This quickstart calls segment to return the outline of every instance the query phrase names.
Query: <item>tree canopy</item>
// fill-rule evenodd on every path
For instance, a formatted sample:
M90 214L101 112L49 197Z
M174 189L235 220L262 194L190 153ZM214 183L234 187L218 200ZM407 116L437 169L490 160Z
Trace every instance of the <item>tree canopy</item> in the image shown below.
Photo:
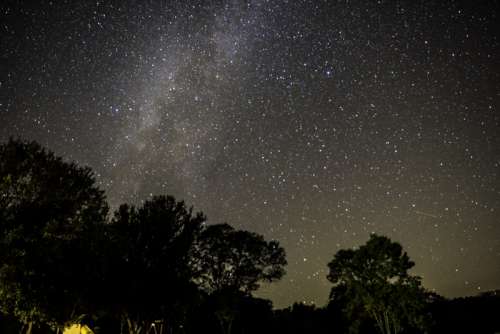
M237 230L227 224L205 225L197 240L191 256L191 264L194 274L193 279L203 292L207 294L214 317L218 319L220 329L223 333L231 334L234 321L241 316L240 308L262 282L273 282L279 280L285 273L284 266L286 265L285 252L277 241L265 241L262 236L252 232Z
M363 318L373 320L377 329L382 333L398 333L407 328L425 329L426 321L425 316L426 294L421 285L419 277L411 276L408 272L414 265L399 243L393 242L388 237L372 234L368 242L357 249L340 250L335 255L333 260L328 264L329 270L328 278L334 285L331 291L330 300L342 305L344 313L351 322L351 332L357 332L362 324Z
M0 146L0 256L0 311L14 315L26 325L26 331L30 332L33 324L48 323L54 326L62 326L63 321L78 312L76 306L84 308L90 303L91 285L89 281L96 277L91 267L95 231L101 223L105 221L108 208L102 191L96 186L92 171L88 168L75 165L64 161L34 142L24 142L12 139L7 143Z
M357 248L339 250L329 264L328 280L333 284L327 308L297 304L283 311L272 310L272 302L252 296L262 283L279 281L285 273L285 251L276 240L267 241L260 234L236 229L227 224L207 225L205 215L171 196L153 196L137 205L123 204L110 217L103 191L97 187L92 170L66 161L36 143L12 140L0 146L0 332L49 333L65 328L81 328L86 325L97 333L197 333L201 331L231 333L257 332L324 333L338 332L365 333L424 333L429 331L442 332L450 329L483 332L494 332L500 329L498 323L491 320L499 303L498 292L471 298L448 300L423 289L420 277L409 274L414 265L400 244L384 236L372 234L365 244ZM478 323L468 326L464 320L457 325L454 313L465 319L469 315Z
M178 313L186 304L186 298L191 302L196 294L196 287L191 281L192 273L189 266L189 255L195 238L206 217L201 213L193 214L192 209L187 207L183 201L177 201L171 196L156 196L147 201L139 208L123 204L116 212L109 228L110 236L114 254L111 264L110 290L115 292L113 298L118 306L117 311L124 317L130 333L138 333L155 320L162 319L168 320L169 324L173 321L174 313L177 317L182 316Z
M231 290L249 293L257 289L260 283L278 281L285 273L286 258L284 250L277 241L265 241L261 235L247 231L236 230L228 224L208 225L202 230L192 257L192 265L195 271L196 280L203 290L209 293L219 292L223 290Z

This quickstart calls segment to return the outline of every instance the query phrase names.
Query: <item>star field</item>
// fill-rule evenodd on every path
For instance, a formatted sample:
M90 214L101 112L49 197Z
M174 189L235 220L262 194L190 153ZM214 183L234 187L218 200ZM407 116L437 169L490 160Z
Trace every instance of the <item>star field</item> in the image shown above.
M210 223L224 222L276 239L285 247L289 264L283 281L260 289L259 295L272 299L277 308L299 300L324 305L331 287L326 278L327 264L338 249L362 245L372 232L386 235L404 245L426 287L446 296L468 295L500 287L500 73L497 2L466 5L453 1L432 2L392 1L314 1L230 0L226 1L46 1L36 5L11 0L1 5L0 140L5 141L11 136L36 140L64 157L92 167L113 208L124 202L138 203L154 194L169 193L206 213Z

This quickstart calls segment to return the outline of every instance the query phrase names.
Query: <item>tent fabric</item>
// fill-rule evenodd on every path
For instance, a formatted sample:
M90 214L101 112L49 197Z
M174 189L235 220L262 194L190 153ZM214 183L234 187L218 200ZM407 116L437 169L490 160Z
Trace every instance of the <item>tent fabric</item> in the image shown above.
M66 327L64 330L63 334L94 334L94 332L86 325L76 324L74 324L69 327Z

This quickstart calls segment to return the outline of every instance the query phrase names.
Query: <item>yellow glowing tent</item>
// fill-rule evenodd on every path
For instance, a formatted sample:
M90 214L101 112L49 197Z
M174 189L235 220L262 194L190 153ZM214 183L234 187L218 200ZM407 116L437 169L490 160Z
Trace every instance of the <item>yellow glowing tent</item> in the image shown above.
M74 324L68 327L65 327L63 334L94 334L94 332L86 325L76 324Z

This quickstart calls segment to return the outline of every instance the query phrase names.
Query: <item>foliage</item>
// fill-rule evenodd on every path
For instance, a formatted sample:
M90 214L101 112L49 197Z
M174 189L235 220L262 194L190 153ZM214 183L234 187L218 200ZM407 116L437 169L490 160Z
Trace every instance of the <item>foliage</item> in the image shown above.
M232 333L234 323L241 315L239 309L242 300L250 299L250 293L258 288L261 282L271 282L279 280L285 273L284 268L286 262L284 249L275 241L266 242L260 234L236 230L227 224L219 224L204 227L198 238L191 257L191 267L194 273L194 282L205 292L212 303L213 313L219 324L219 330L227 334Z
M206 297L190 323L192 324L187 333L264 333L273 333L271 325L273 316L272 303L268 300L252 297L242 292L234 291L220 291ZM286 333L283 331L278 331L278 333Z
M273 282L279 280L285 273L284 267L286 263L285 252L277 241L266 242L262 236L252 232L236 230L227 224L205 226L197 242L192 259L192 266L195 272L196 281L204 291L210 294L215 292L228 290L241 291L247 294L257 289L261 282Z
M188 265L188 257L196 235L205 219L203 213L193 214L191 208L187 208L184 202L177 202L172 196L157 196L147 201L139 208L123 204L116 212L109 229L110 238L114 254L110 262L110 291L114 292L110 300L114 300L118 312L122 315L130 333L138 333L152 324L154 320L165 319L172 323L174 316L181 319L186 307L198 298L195 286L190 282L192 274Z
M500 333L500 318L499 314L500 306L500 290L493 290L474 296L462 297L449 300L441 297L436 297L431 306L431 312L435 320L433 333Z
M408 275L408 271L414 264L405 252L403 253L401 245L392 241L386 237L373 234L366 244L355 250L340 250L328 265L330 270L328 278L334 285L330 295L331 302L342 304L343 310L346 316L351 322L350 331L355 332L360 331L363 325L363 319L371 319L380 333L398 333L412 328L424 331L427 325L426 312L427 295L421 286L420 278Z
M302 303L295 303L291 306L284 309L275 311L274 322L275 332L293 334L311 333L318 334L329 334L336 333L339 331L334 331L334 327L330 325L335 323L335 328L339 325L326 312L326 310L315 306Z
M12 139L0 146L0 250L2 255L0 259L0 309L3 313L13 315L25 324L26 332L31 332L33 325L48 323L54 326L62 326L63 322L80 311L76 306L89 307L90 281L95 278L92 262L93 237L98 226L105 220L108 208L102 191L95 186L95 179L90 169L66 162L34 142L24 142Z
M372 235L366 244L356 249L340 250L329 264L329 280L333 283L328 308L320 308L299 304L285 310L273 311L270 301L254 298L251 294L264 282L274 282L282 278L286 262L284 249L275 241L266 241L260 234L237 230L227 224L205 225L206 218L171 196L155 196L138 207L124 204L115 213L110 222L106 221L108 208L102 191L97 188L91 170L62 160L36 143L12 140L0 146L0 331L10 332L45 333L64 328L64 324L83 324L82 315L91 319L96 333L117 333L125 330L132 334L145 333L196 333L202 331L232 333L262 332L313 333L351 332L364 333L423 333L429 330L429 312L438 320L433 329L437 332L452 330L456 332L492 332L500 330L499 323L492 320L499 305L498 291L476 297L447 300L423 290L420 278L407 273L414 265L400 245L383 236Z

